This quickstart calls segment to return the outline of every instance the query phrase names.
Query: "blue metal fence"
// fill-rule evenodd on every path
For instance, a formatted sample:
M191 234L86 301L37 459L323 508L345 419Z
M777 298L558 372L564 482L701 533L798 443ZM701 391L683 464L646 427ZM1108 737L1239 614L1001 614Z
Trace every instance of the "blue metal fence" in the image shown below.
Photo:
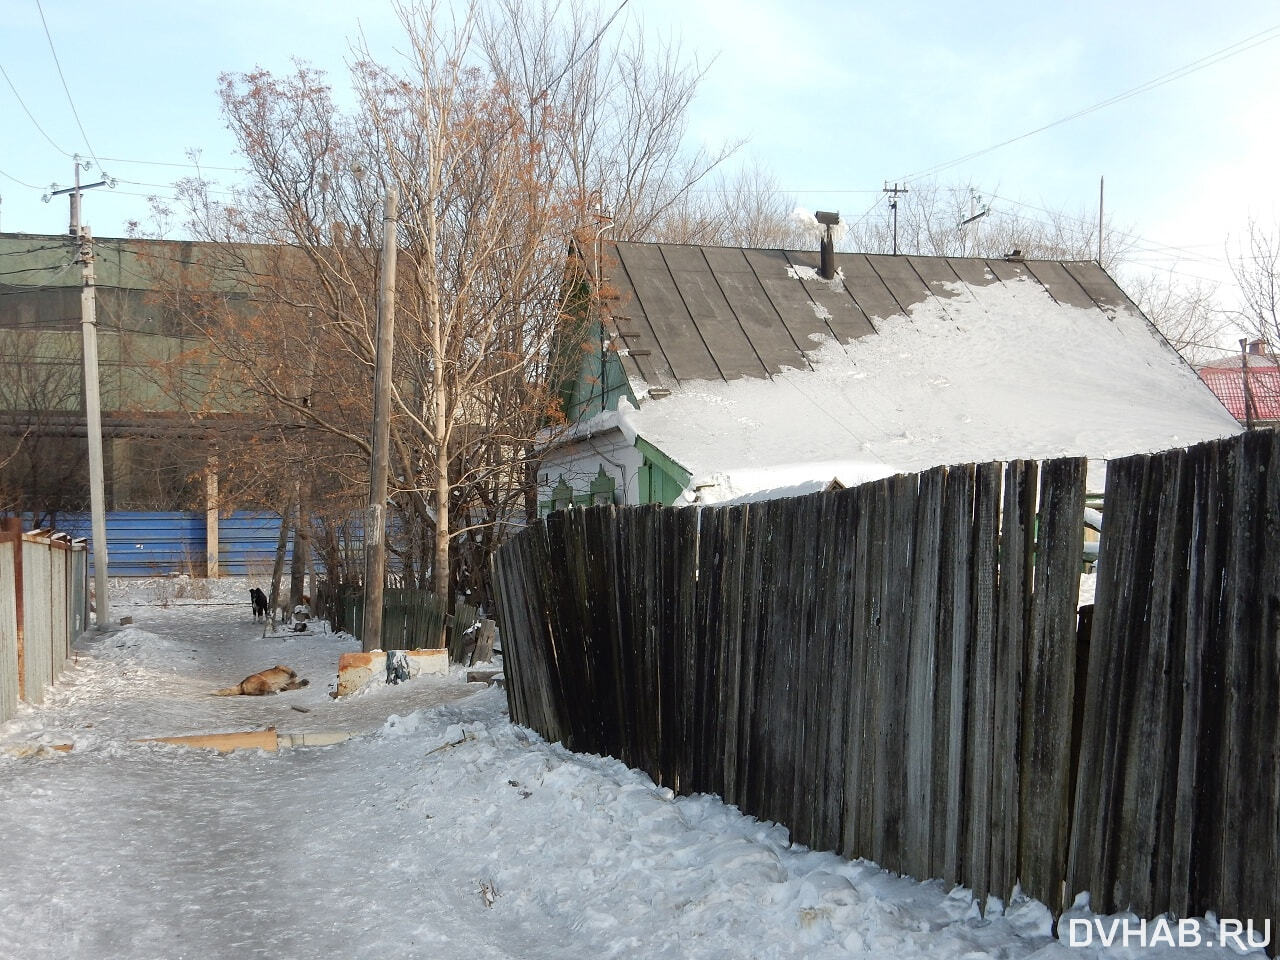
M206 521L204 512L191 511L150 512L114 511L106 514L107 545L111 575L126 577L160 576L178 573L204 575L207 555ZM281 520L277 513L262 511L235 511L219 518L219 570L223 575L242 575L269 572L274 558ZM88 513L59 515L59 530L92 541L91 518ZM292 543L289 542L286 560L291 558ZM28 516L24 520L29 530L32 520Z

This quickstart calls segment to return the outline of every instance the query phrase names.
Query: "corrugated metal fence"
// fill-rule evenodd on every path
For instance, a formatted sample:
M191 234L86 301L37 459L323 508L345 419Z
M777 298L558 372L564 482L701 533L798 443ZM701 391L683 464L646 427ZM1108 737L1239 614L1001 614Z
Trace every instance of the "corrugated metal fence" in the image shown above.
M41 704L47 687L60 676L75 640L88 627L88 552L85 544L63 535L46 532L23 533L18 519L0 519L0 723L12 717L20 700Z
M714 792L749 814L787 824L798 843L871 859L896 872L964 884L978 895L1010 896L1015 884L1059 913L1073 892L1089 889L1098 909L1273 919L1279 906L1273 871L1280 855L1280 550L1277 436L1269 433L1114 463L1110 469L1092 638L1077 611L1085 464L1077 460L952 467L810 497L721 508L603 507L557 512L509 541L494 560L512 719L576 750L614 755L679 792Z
M152 512L111 511L106 514L107 548L112 576L134 577L167 575L177 573L203 575L206 567L207 543L205 513L189 511ZM221 515L218 522L219 568L222 575L255 575L269 574L273 564L281 520L278 514L272 512L240 510ZM91 537L91 518L89 514L69 514L58 517L59 528L76 537ZM286 547L291 557L292 542Z

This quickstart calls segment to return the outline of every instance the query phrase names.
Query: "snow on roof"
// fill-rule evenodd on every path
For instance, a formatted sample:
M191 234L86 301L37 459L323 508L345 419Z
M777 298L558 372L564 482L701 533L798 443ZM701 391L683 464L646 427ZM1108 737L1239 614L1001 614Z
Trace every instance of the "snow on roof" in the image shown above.
M838 479L847 485L899 472L961 462L1075 456L1105 459L1180 446L1237 433L1241 427L1142 316L1128 309L1104 312L1055 302L1038 282L1017 279L978 288L957 283L911 307L908 315L878 320L878 333L842 345L829 338L806 351L809 369L786 369L767 378L680 382L664 399L642 400L640 409L623 404L616 418L626 433L642 436L692 473L689 496L706 503L740 498L752 492Z

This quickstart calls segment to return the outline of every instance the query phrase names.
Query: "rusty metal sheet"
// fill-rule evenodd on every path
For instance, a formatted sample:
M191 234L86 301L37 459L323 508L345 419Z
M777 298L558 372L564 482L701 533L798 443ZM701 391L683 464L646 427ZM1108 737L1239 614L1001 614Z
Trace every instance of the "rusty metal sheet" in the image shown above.
M742 377L762 378L767 376L767 370L746 335L718 283L700 247L659 245L684 304L723 377L727 380Z
M1097 305L1083 288L1059 262L1038 260L1025 263L1028 269L1058 303L1069 305L1086 309L1097 309Z
M826 281L820 278L813 279L800 279L801 283L811 299L825 309L830 315L826 322L841 343L847 343L855 339L875 333L875 329L862 310L851 296L841 280ZM793 267L805 267L817 270L820 265L820 255L815 251L787 251L786 255Z
M721 375L707 346L696 327L678 292L673 278L660 249L656 245L633 243L617 244L619 258L630 279L635 298L647 317L656 341L676 379L680 381L719 379Z
M784 368L803 369L809 364L789 332L777 310L762 286L741 248L709 247L702 249L708 264L716 278L728 304L765 367L771 373L779 372Z
M1104 309L1127 309L1136 314L1142 313L1107 272L1096 261L1075 261L1062 263L1063 267L1077 282L1097 305Z
M844 274L846 288L871 323L891 317L904 315L904 311L864 254L836 254L836 265Z
M824 340L835 335L815 309L814 304L802 284L788 275L789 261L781 250L744 249L744 254L765 293L779 314L792 338L806 354Z
M890 292L906 314L914 306L927 300L931 294L928 287L915 271L906 256L878 255L868 255L867 260L882 280Z

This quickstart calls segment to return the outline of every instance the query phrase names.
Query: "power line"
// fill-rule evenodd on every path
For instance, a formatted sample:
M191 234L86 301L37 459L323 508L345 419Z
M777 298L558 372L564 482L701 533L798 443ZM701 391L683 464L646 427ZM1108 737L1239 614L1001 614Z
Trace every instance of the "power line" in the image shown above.
M102 167L101 162L94 151L85 131L72 97L57 55L42 7L41 0L36 0L36 4L60 80L73 115L88 150L100 171Z
M178 162L132 159L113 157L102 157L105 161L129 164L175 167L225 172L247 173L248 169L244 167L234 167L207 165L189 162Z
M1169 244L1135 233L1120 229L1113 229L1113 233L1120 238L1131 241L1138 241L1163 250L1179 253L1187 258L1207 262L1221 262L1221 258L1212 258L1192 252L1190 248ZM1073 224L1092 228L1096 226L1095 221L1048 209L1037 205L996 194L990 194L991 198L1034 210ZM1046 226L1053 226L1052 223L1027 216L1024 218ZM996 215L1014 215L1000 211L994 211Z
M1277 24L1136 86L1036 128L998 143L922 170L899 179L909 181L940 172L1044 131L1145 92L1240 54L1252 48L1280 37L1280 24Z
M39 123L26 104L9 76L2 63L0 63L0 72L20 105L34 126L56 151L68 157L73 156L58 145Z
M3 170L0 170L0 176L3 176L7 179L22 186L39 191L43 191L45 188L31 184L12 175Z

